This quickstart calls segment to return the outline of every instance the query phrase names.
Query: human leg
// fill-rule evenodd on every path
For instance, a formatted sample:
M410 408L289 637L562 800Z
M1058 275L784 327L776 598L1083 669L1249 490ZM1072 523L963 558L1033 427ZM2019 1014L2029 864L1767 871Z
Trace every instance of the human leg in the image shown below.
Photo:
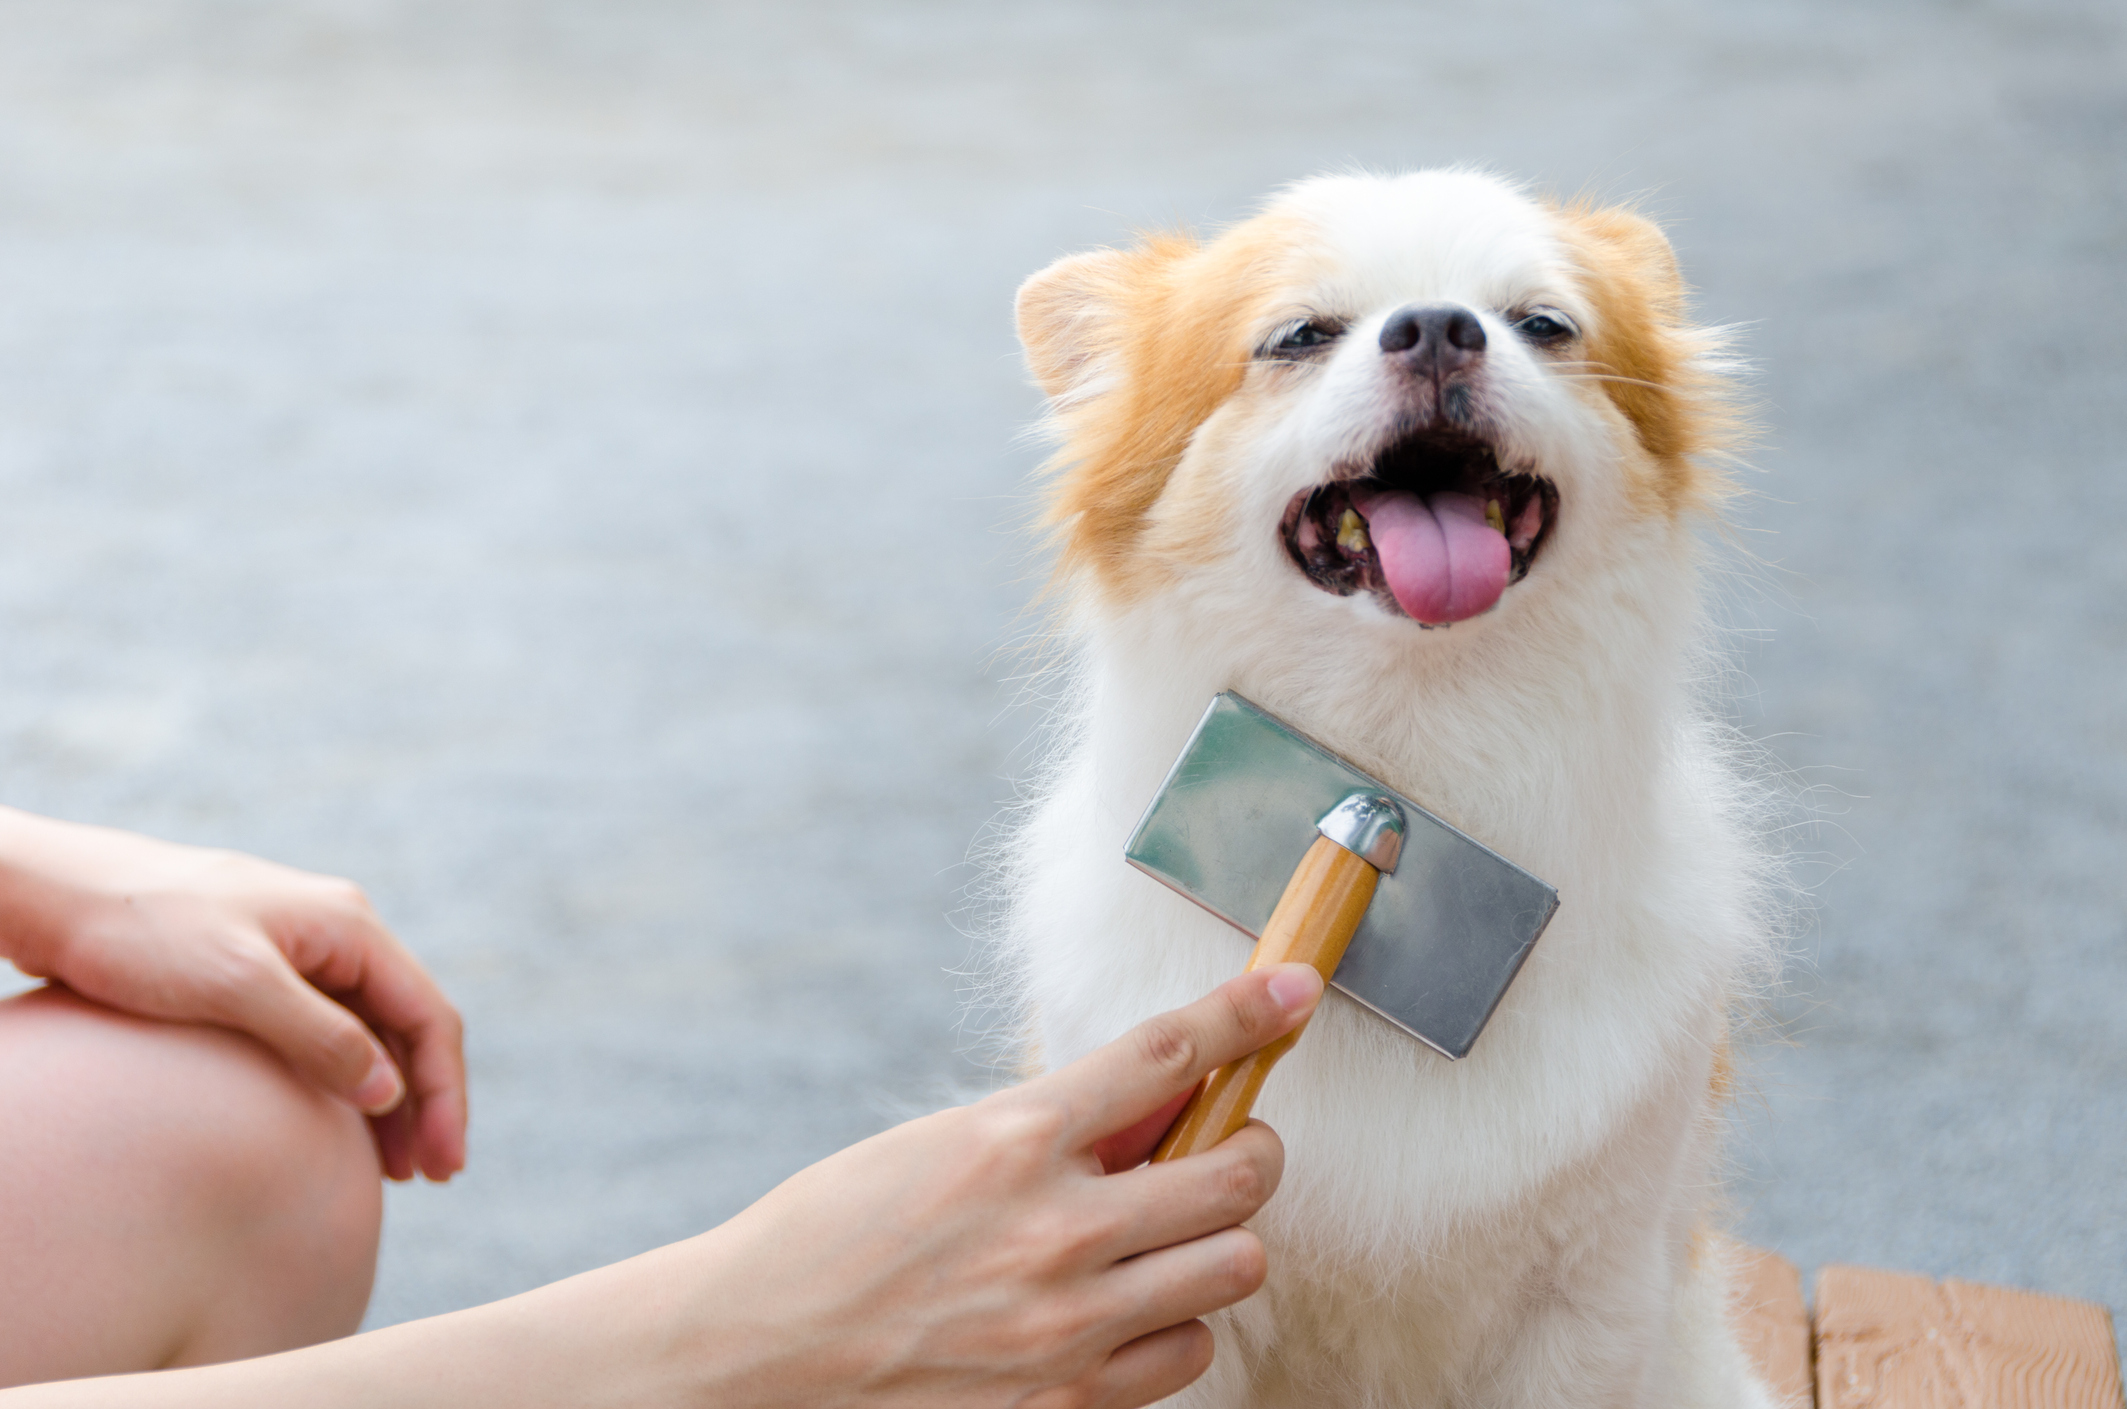
M382 1218L377 1160L362 1116L303 1081L256 1041L225 1029L139 1020L89 1003L62 989L42 989L0 1002L0 1385L236 1358L285 1349L353 1332L367 1304Z

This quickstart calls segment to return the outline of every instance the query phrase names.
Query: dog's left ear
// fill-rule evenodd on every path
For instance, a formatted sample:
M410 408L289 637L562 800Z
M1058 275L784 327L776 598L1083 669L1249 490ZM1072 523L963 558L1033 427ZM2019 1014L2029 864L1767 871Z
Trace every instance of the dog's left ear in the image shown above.
M1694 327L1688 319L1685 285L1671 243L1654 223L1627 208L1575 205L1554 210L1562 240L1578 266L1595 321L1588 338L1588 360L1609 376L1603 389L1632 423L1649 454L1671 466L1671 477L1698 495L1717 492L1717 476L1682 465L1683 459L1732 441L1737 427L1714 363L1721 335Z
M1090 382L1115 348L1116 324L1130 284L1133 252L1110 249L1063 257L1027 279L1017 292L1015 309L1018 333L1036 384L1052 399L1060 398Z
M1613 288L1612 292L1634 294L1655 313L1674 316L1678 312L1685 289L1673 247L1661 229L1647 218L1627 208L1578 205L1559 210L1559 217L1579 246L1584 265L1599 281L1614 286L1621 282L1634 286L1630 289Z

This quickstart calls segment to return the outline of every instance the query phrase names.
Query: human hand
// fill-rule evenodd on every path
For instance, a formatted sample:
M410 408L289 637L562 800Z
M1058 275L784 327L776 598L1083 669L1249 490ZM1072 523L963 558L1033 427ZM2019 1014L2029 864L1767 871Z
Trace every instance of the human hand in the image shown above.
M1197 1317L1251 1295L1265 1277L1265 1254L1254 1234L1238 1225L1266 1202L1282 1174L1282 1145L1257 1121L1209 1152L1160 1165L1141 1165L1206 1072L1264 1046L1303 1022L1319 1000L1322 980L1309 965L1281 965L1238 977L1196 1004L1155 1018L1080 1061L988 1099L901 1125L804 1170L718 1230L592 1278L675 1257L715 1258L707 1290L683 1299L698 1326L687 1354L717 1368L715 1402L730 1404L1082 1407L1142 1405L1175 1392L1201 1374L1212 1358L1212 1334Z
M64 823L0 808L0 951L26 973L51 979L112 1008L162 1020L212 1023L249 1033L276 1051L297 1071L371 1115L382 1168L392 1179L446 1179L464 1163L466 1103L461 1019L433 980L378 918L357 886L231 852L177 845L115 830Z

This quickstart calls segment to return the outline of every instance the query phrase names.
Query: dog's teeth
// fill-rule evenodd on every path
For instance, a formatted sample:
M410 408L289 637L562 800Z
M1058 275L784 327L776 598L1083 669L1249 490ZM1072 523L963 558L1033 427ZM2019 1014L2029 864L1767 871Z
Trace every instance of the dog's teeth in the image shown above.
M1509 541L1511 546L1517 551L1527 551L1543 528L1543 501L1541 495L1532 495L1518 517Z
M1485 513L1488 525L1496 532L1505 534L1505 522L1501 505L1497 499L1487 501Z
M1353 508L1346 507L1339 521L1336 543L1339 548L1348 554L1360 554L1368 550L1370 543L1364 521Z

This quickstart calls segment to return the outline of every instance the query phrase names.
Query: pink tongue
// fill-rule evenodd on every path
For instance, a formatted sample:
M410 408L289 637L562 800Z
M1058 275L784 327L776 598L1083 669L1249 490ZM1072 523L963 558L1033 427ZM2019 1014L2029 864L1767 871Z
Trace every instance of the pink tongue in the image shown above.
M1511 552L1506 536L1487 522L1483 502L1472 495L1439 491L1428 502L1407 491L1380 493L1354 505L1367 520L1367 533L1376 549L1389 587L1403 611L1419 622L1437 624L1463 620L1488 610L1504 592L1511 567Z

